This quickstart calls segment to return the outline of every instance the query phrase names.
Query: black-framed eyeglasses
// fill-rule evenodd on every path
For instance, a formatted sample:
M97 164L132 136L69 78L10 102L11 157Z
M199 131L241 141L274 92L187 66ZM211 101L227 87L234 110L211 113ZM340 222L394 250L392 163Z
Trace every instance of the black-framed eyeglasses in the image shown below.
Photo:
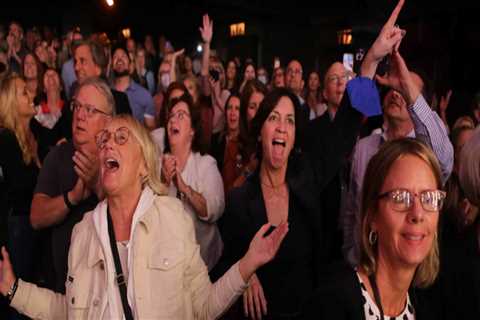
M419 194L411 192L406 189L396 189L380 194L378 197L378 199L386 198L389 204L393 210L400 212L404 212L409 210L412 206L414 201L414 197L419 197L420 202L422 207L425 211L433 212L437 212L441 210L443 206L446 195L446 192L439 190L426 190L419 193Z
M128 141L130 133L129 129L126 127L121 127L119 128L113 132L114 142L118 145L123 145ZM100 150L104 149L106 144L110 139L112 135L112 132L111 132L106 129L105 129L101 131L96 135L96 142L97 146Z
M90 118L98 114L101 114L107 116L111 116L111 114L105 112L99 109L94 106L86 104L82 104L76 100L72 100L71 105L71 110L75 111L76 112L80 112L81 109L84 109L88 118Z
M189 118L190 118L190 114L183 110L180 110L174 113L170 113L168 116L168 121L172 120L173 119L182 120L188 117Z

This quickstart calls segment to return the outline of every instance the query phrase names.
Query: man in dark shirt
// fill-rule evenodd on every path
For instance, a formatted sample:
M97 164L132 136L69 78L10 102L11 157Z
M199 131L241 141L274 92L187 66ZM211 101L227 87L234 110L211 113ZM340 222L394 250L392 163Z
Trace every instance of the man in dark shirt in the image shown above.
M74 225L82 219L84 213L93 209L98 201L96 194L100 194L97 187L98 165L95 137L98 132L103 129L107 122L115 112L115 107L113 97L107 84L99 78L89 78L79 86L72 101L73 113L72 131L73 139L67 143L56 146L46 157L40 172L33 198L30 218L33 228L38 229L52 227L52 243L53 267L55 283L46 285L57 291L64 293L71 233Z

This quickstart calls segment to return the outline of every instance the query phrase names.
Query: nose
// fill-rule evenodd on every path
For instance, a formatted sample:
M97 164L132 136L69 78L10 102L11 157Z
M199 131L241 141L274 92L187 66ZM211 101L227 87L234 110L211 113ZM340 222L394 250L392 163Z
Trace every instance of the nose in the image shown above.
M411 206L408 212L408 221L413 224L421 223L424 219L425 211L422 206L420 200L418 196L414 196Z

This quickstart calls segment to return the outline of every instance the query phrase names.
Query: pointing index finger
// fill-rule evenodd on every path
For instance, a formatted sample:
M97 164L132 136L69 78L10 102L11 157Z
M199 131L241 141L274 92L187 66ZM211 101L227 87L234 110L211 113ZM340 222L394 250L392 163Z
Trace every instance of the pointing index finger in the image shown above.
M399 0L399 1L390 16L385 25L386 26L388 26L393 27L395 24L405 1L406 0Z

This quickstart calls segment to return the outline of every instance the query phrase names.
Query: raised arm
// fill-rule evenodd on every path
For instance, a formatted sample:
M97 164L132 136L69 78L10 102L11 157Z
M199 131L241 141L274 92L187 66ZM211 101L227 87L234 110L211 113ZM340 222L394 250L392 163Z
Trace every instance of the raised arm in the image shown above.
M360 75L367 78L374 79L377 67L381 60L389 54L397 50L402 38L405 34L405 31L396 26L396 22L405 0L399 0L395 8L376 39L372 46L367 53L362 63L360 70Z
M202 61L201 78L201 85L203 93L206 97L210 95L210 89L208 81L209 75L210 46L213 35L213 23L210 19L207 13L203 17L203 22L202 27L199 27L199 31L200 31L203 43Z

